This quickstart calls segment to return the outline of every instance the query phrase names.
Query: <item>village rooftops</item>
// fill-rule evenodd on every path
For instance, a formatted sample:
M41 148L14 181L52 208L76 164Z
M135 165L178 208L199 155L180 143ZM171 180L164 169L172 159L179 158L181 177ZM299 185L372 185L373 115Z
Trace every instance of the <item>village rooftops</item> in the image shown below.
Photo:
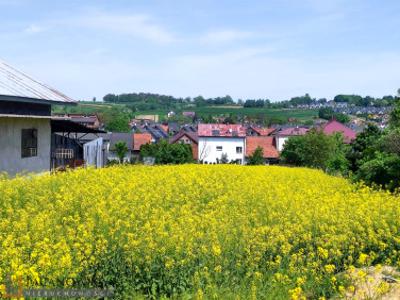
M42 104L75 104L77 102L58 91L30 77L24 73L12 67L0 59L0 101L22 102Z
M325 134L330 135L336 133L342 133L344 138L345 143L349 143L356 138L356 132L351 129L343 124L335 120L332 120L322 126L322 129Z
M152 142L152 135L149 133L134 133L133 136L133 146L134 144L133 150L136 151L140 151L141 146Z
M246 135L246 128L243 126L239 124L199 124L198 127L198 136L201 137L245 137Z
M184 136L186 136L190 139L195 143L197 144L198 142L198 137L196 132L192 132L186 131L182 129L181 131L172 137L170 139L170 143L174 143L178 141L178 140Z
M282 130L277 133L277 135L282 136L294 136L305 135L309 130L309 128L301 127L291 127Z
M249 125L249 129L253 130L257 135L262 136L268 136L272 134L272 133L276 131L276 128L268 128L255 126L251 125L250 127Z

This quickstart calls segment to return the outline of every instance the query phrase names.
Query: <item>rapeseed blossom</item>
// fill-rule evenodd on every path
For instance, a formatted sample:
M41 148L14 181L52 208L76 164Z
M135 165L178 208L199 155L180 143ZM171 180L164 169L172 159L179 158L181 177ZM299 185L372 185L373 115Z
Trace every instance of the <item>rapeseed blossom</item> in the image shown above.
M133 298L137 296L174 297L187 294L192 298L228 298L306 299L323 299L342 294L354 287L341 275L347 270L380 264L400 265L400 213L399 198L385 191L374 191L367 187L353 185L344 179L329 176L320 171L300 168L268 167L250 167L227 165L185 165L181 166L119 166L102 169L83 169L52 175L0 179L0 293L4 291L3 283L8 275L13 279L21 277L25 287L114 287L118 298Z

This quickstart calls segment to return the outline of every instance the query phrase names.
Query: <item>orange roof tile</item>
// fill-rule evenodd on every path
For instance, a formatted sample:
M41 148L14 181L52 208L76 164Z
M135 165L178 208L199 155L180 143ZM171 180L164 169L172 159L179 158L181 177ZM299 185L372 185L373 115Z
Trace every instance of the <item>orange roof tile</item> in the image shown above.
M255 131L261 136L267 136L274 132L275 131L277 130L274 128L268 128L252 126L251 128Z
M139 151L141 146L147 144L151 143L152 138L151 134L147 133L134 133L133 136L133 143L134 145L133 150L138 151Z
M269 136L247 136L246 139L246 155L247 157L253 154L253 152L258 148L256 147L261 147L263 150L263 154L264 158L279 158L279 154L274 144L274 138Z

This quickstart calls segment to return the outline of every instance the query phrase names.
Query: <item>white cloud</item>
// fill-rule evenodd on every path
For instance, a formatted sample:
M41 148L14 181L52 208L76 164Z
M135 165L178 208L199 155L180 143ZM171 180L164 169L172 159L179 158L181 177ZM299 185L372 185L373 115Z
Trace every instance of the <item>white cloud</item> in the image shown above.
M71 25L79 26L93 29L106 31L115 34L120 34L152 41L158 43L169 43L175 40L174 35L163 27L155 22L153 18L147 15L139 14L131 14L109 13L102 12L100 13L93 13L86 15L82 15L76 18L72 18L66 22Z
M203 43L215 44L216 43L226 43L251 38L256 36L257 35L251 32L241 31L229 29L224 29L226 30L219 30L211 31L207 33L202 36L200 36L199 41Z
M24 29L24 32L30 34L35 34L45 31L45 28L41 26L34 24L32 24L30 25Z

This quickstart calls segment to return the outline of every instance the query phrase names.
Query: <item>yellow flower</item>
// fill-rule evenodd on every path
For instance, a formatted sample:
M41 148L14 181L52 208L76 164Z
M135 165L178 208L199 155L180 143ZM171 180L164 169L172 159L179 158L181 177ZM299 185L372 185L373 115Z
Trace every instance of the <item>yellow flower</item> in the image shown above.
M4 284L6 276L11 275L14 280L21 276L28 287L48 286L53 287L72 286L80 280L102 283L113 282L122 287L136 286L138 297L158 298L166 295L180 299L183 289L189 298L235 298L225 292L238 286L249 286L239 297L251 298L279 290L282 298L302 299L313 294L306 282L310 281L326 294L355 292L354 285L344 291L343 282L368 281L366 269L354 269L379 260L383 265L400 266L398 246L400 242L399 196L353 184L343 178L329 176L320 171L303 168L288 168L275 166L195 165L163 166L120 166L101 169L84 168L50 175L21 177L10 179L0 176L0 282ZM385 293L386 284L377 287L379 293ZM349 270L342 276L335 276L339 270Z
M335 265L329 264L324 266L326 272L329 273L333 273L335 270Z
M214 270L216 273L221 273L222 269L221 265L219 265L215 267Z
M369 257L367 254L363 253L362 252L359 256L359 257L357 261L359 264L364 265Z
M219 245L214 244L212 247L212 253L216 256L220 256L221 252L221 249Z

